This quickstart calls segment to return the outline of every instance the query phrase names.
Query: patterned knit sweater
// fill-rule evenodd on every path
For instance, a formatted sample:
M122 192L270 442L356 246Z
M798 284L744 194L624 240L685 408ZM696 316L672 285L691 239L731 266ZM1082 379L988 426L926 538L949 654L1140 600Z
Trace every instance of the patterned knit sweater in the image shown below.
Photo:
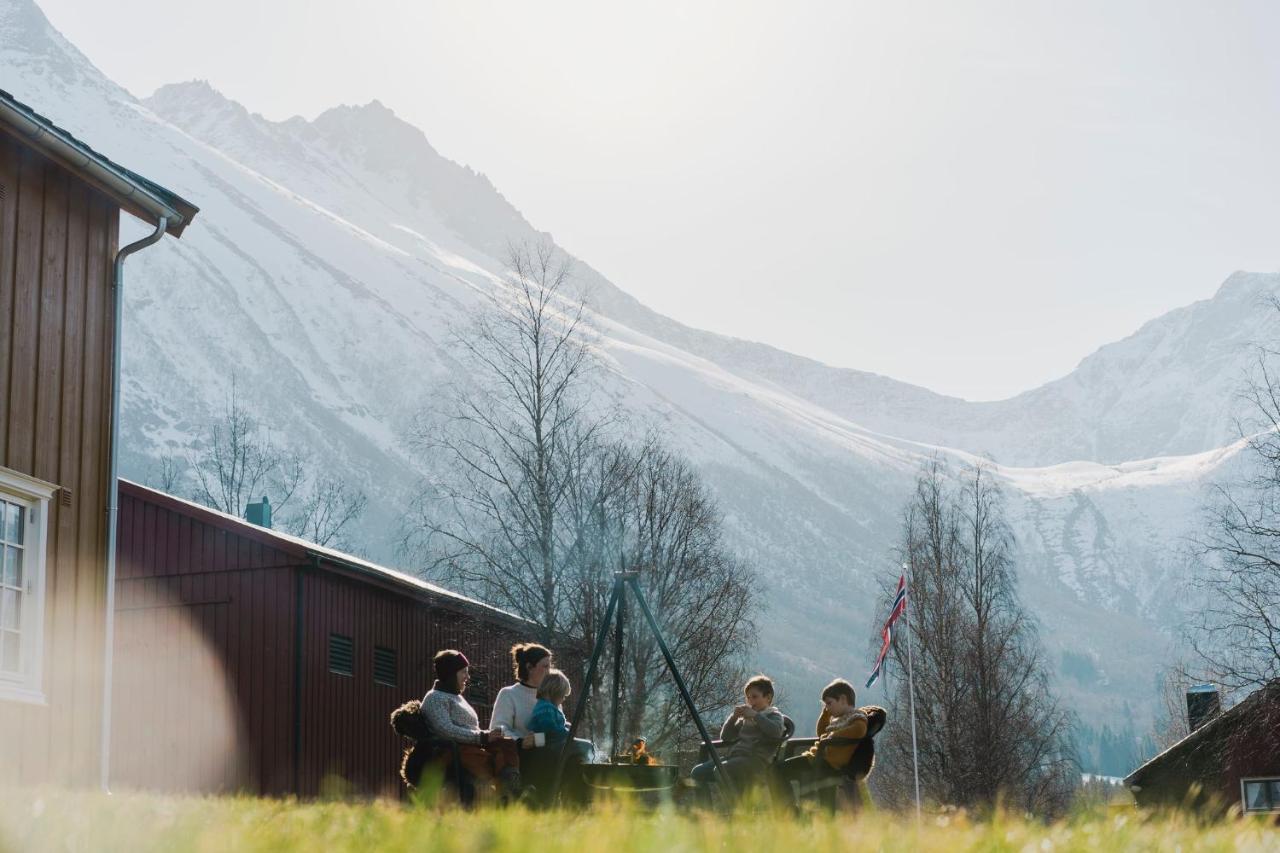
M463 743L476 744L481 743L481 733L478 716L474 709L461 695L438 689L434 687L426 693L422 701L421 711L433 733L439 737Z

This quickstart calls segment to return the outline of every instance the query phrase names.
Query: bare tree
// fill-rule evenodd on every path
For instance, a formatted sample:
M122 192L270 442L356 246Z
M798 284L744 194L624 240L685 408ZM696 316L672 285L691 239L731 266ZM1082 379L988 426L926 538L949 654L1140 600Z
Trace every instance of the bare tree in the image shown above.
M205 441L187 460L195 482L193 500L226 513L239 516L252 498L269 491L277 513L286 506L304 479L303 460L299 455L278 448L261 424L239 401L237 383L234 379L221 418L211 423Z
M148 464L147 471L147 483L160 491L170 494L177 494L183 490L182 486L186 478L186 463L170 453L166 453L155 463Z
M431 553L431 573L541 624L548 640L564 627L570 605L564 582L565 506L570 487L567 462L592 443L602 422L583 416L590 399L587 381L594 364L584 298L570 293L572 263L549 242L511 247L505 283L455 338L476 383L455 390L443 424L426 418L411 440L414 446L434 457L430 469L445 473L430 480L417 503L418 513L405 544Z
M425 416L411 439L435 474L425 485L404 540L407 548L425 557L428 573L469 593L517 613L541 626L545 641L561 646L566 636L580 650L588 649L600 630L615 570L634 568L701 711L723 708L738 689L741 653L750 647L751 609L758 597L748 575L725 547L718 509L692 467L651 437L634 445L612 435L618 425L613 415L593 404L593 377L596 367L584 301L569 294L569 266L549 244L514 248L505 284L456 338L470 372L468 384L454 391L444 412ZM627 730L661 746L691 728L657 648L633 607L628 622L625 658ZM594 736L604 733L599 701L589 725ZM602 667L599 688L613 664Z
M345 481L333 476L320 476L315 478L303 489L301 497L297 500L298 510L283 519L284 526L289 532L322 546L350 549L352 544L349 538L350 525L362 515L367 505L367 495L350 487Z
M910 569L909 607L914 657L920 779L926 795L935 802L986 809L1001 801L1038 813L1055 812L1066 806L1074 781L1074 762L1069 742L1071 718L1051 696L1035 627L1017 600L1012 535L1005 521L1001 494L989 470L981 465L966 471L958 488L941 462L934 459L923 468L905 515L901 552ZM888 732L884 778L876 780L892 801L905 802L910 798L911 745L908 727L898 725ZM897 672L906 672L906 646L895 641L892 656ZM897 707L908 708L907 683L905 678L896 680Z
M595 535L620 555L616 565L639 572L639 582L700 715L714 714L733 702L743 679L744 653L753 647L753 618L762 603L756 578L726 547L718 506L690 464L651 437L613 471L626 475L620 495L595 516L604 527ZM634 608L627 619L623 660L625 710L618 742L643 734L656 750L682 744L692 730L691 721L654 637ZM587 579L594 600L589 612L602 613L610 586L586 565L574 576ZM602 715L594 717L596 733L605 730ZM607 649L605 671L612 671L612 648ZM619 453L609 453L610 464Z
M363 513L368 501L363 493L332 474L316 474L308 455L280 447L266 428L241 404L234 379L221 419L211 422L203 441L187 459L187 469L194 480L192 500L229 514L242 516L249 501L262 496L270 498L279 528L323 546L351 548L350 529ZM168 491L180 484L184 475L170 456L162 459L162 478L169 472Z
M1199 566L1195 581L1203 595L1198 612L1190 622L1189 640L1202 665L1229 691L1261 686L1280 676L1280 383L1272 363L1278 352L1260 347L1253 372L1243 393L1250 414L1237 425L1246 443L1238 474L1233 481L1216 484L1205 508L1204 532L1197 538Z

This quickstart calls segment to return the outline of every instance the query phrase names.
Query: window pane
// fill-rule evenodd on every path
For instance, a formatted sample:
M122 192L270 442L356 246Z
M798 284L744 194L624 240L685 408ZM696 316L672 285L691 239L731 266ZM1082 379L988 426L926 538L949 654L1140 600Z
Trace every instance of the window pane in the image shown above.
M4 502L0 506L3 510L3 516L0 520L3 524L3 537L6 541L16 544L23 543L24 524L24 507L12 503Z
M0 628L17 631L21 629L20 618L21 593L14 590L5 589L0 591Z
M3 566L0 572L0 583L6 586L15 587L22 587L22 563L24 555L24 550L13 546L4 546L0 558L3 562Z
M1247 810L1264 810L1268 808L1267 794L1265 782L1252 781L1244 783L1245 791L1245 806Z
M20 672L20 647L21 639L19 634L7 631L0 631L0 670L15 673Z
M1270 805L1272 809L1280 809L1280 779L1269 781L1270 791Z

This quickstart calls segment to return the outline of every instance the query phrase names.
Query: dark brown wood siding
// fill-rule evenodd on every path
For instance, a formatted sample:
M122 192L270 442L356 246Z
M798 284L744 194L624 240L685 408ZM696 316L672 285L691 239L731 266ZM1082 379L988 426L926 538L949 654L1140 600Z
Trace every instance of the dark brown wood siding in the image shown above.
M44 157L0 131L0 379L0 465L51 482L69 492L69 502L51 501L47 546L43 671L44 706L0 701L0 781L90 783L97 779L104 616L111 348L113 343L110 274L118 237L118 205Z
M473 682L466 695L485 725L497 690L512 680L507 654L512 643L532 638L504 624L490 622L449 606L447 600L429 604L377 588L360 579L323 571L304 572L304 629L306 638L304 667L302 753L298 794L309 797L324 792L331 783L350 785L358 792L396 797L400 789L398 774L400 742L389 727L389 712L405 700L422 697L432 684L431 658L439 649L461 648L472 662ZM354 639L354 672L349 676L329 672L328 645L331 632ZM399 683L393 688L373 681L373 657L375 645L396 651Z
M240 790L267 795L342 792L398 797L400 742L389 727L389 713L405 700L421 697L432 684L430 658L442 648L462 648L473 662L473 684L468 697L486 723L496 690L512 680L506 650L531 633L507 616L485 617L485 609L308 555L306 548L262 530L125 482L122 487L118 572L113 734L113 787L198 791ZM329 635L338 634L353 641L352 675L329 672ZM396 687L373 681L374 647L394 650L397 661ZM299 611L302 625L302 656L295 654ZM302 706L294 705L300 683Z
M166 790L282 792L288 789L274 769L291 762L292 677L288 662L292 653L293 610L287 599L294 556L124 493L121 500L121 527L118 547L112 738L112 786Z

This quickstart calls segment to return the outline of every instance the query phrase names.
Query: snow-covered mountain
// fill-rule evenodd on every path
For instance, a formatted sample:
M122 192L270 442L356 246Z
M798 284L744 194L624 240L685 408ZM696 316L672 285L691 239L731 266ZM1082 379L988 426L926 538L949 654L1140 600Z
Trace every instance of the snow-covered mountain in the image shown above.
M1280 275L1235 274L1212 299L1171 312L1088 357L1071 375L1006 401L974 404L872 374L826 366L770 347L699 331L653 312L580 262L579 277L590 287L609 371L606 393L642 422L654 424L698 464L720 496L737 545L760 571L774 604L762 621L762 665L779 675L796 710L835 672L858 677L865 671L875 585L893 571L890 549L915 471L934 453L960 461L983 455L999 460L1021 548L1023 596L1042 620L1052 663L1065 651L1091 656L1095 675L1062 677L1060 688L1081 709L1108 719L1124 704L1149 708L1183 571L1179 547L1194 518L1201 484L1232 457L1230 415L1250 341L1275 337L1276 315L1258 304L1280 290ZM0 0L0 85L108 155L194 201L203 211L181 241L166 240L128 261L125 340L125 474L145 481L162 453L182 453L225 398L234 376L242 399L286 437L368 492L372 506L358 535L372 557L393 564L399 520L422 471L401 440L410 420L465 371L450 352L447 329L496 281L507 244L540 234L483 175L440 156L423 133L380 104L336 107L311 120L266 121L199 82L167 86L141 101L110 81L54 29L30 0Z

